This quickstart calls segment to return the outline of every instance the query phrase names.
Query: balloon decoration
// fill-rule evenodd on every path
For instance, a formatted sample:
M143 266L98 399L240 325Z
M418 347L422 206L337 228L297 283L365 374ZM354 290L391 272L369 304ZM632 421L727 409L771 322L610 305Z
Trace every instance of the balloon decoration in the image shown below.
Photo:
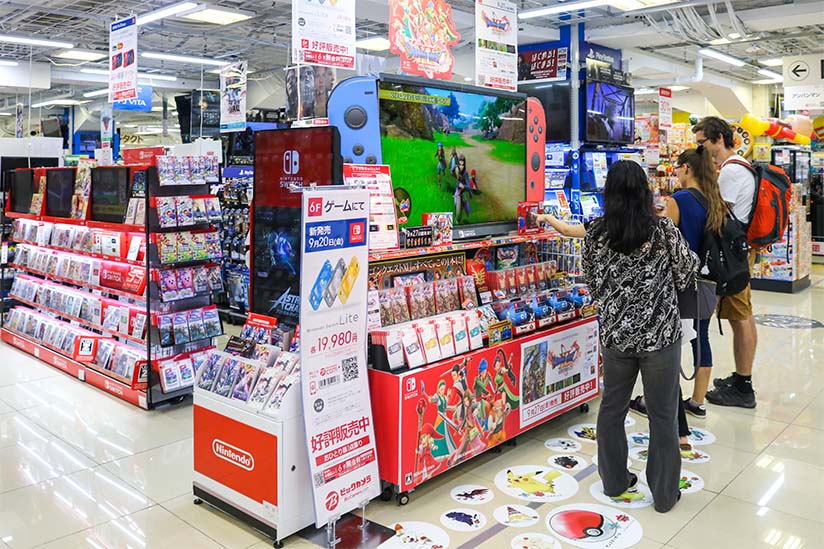
M732 123L734 148L737 154L743 157L747 158L752 154L754 143L754 139L748 131L736 123Z
M748 113L744 115L738 125L753 137L758 137L764 135L771 137L778 140L784 140L805 146L811 144L812 124L808 117L796 116L786 122L776 119L771 118L767 119L756 117ZM797 130L793 127L793 123L796 125Z

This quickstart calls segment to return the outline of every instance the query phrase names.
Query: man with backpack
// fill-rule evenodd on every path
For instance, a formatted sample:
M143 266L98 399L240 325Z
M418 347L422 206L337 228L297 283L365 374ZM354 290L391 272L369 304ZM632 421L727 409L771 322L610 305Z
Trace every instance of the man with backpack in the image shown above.
M728 320L733 330L735 372L725 378L717 378L713 381L715 388L706 394L707 401L715 405L756 408L756 400L752 385L752 371L757 342L757 331L751 303L751 289L748 284L744 290L734 295L723 297L719 303L718 318ZM718 183L723 198L736 218L745 225L749 224L757 185L753 170L748 161L735 153L732 127L725 121L716 117L705 117L693 129L697 144L707 149L720 168ZM756 252L750 250L749 265L751 274Z

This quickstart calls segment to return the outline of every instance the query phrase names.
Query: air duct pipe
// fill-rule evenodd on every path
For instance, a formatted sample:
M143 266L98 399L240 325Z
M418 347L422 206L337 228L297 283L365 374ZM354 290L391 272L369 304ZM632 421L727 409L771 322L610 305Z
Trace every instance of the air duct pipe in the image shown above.
M693 74L688 76L678 76L672 79L663 81L661 80L633 80L632 84L636 88L646 87L651 88L670 85L686 85L700 82L704 79L703 62L703 57L697 57L695 64L695 69Z

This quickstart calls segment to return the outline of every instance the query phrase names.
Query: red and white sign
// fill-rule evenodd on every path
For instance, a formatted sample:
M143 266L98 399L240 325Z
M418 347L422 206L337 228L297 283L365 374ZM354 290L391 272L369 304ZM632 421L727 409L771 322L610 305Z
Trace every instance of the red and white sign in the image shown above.
M553 80L558 79L562 80L566 78L566 73L568 54L568 48L552 48L532 51L521 51L518 55L518 78L519 82L539 80Z
M475 7L476 32L475 59L476 85L509 91L517 91L518 70L517 53L517 5L507 0L477 0Z
M367 189L370 194L369 225L369 251L395 250L399 248L399 240L395 204L390 169L389 165L374 165L344 164L344 181L347 186Z
M404 73L422 76L431 79L451 80L455 61L451 48L460 41L461 35L456 29L452 14L452 7L443 0L389 0L390 19L389 24L390 51L401 56L401 69Z
M123 149L121 153L126 164L146 164L155 165L155 157L166 155L164 147L142 147L144 148Z
M130 293L137 295L143 295L146 285L146 272L145 267L107 261L102 261L100 267L100 286Z
M98 346L98 341L104 336L94 336L80 335L75 338L72 358L76 361L86 363L94 361Z
M659 129L667 130L672 128L672 91L667 88L659 88Z
M824 256L824 242L820 241L812 241L811 244L812 251L812 255Z
M314 501L316 526L320 527L367 502L381 492L366 363L366 299L367 289L369 192L362 189L303 191L302 242L300 293L301 382L304 419Z
M310 64L355 70L356 40L355 29L356 23L355 10L356 0L337 0L337 2L316 2L312 0L295 0L292 4L292 62L296 64Z
M136 98L138 94L137 74L138 70L137 55L138 28L135 17L111 23L109 42L109 102Z

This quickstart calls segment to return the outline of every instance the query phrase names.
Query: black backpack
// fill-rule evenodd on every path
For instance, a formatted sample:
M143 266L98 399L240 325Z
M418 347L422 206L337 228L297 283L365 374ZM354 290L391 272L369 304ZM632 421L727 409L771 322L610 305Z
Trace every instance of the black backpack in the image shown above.
M706 277L716 283L716 293L720 296L731 296L739 293L745 289L750 282L749 253L750 248L745 227L730 210L720 234L705 229L699 256L703 266L707 267L709 275ZM704 195L695 189L686 189L706 210L708 205Z

